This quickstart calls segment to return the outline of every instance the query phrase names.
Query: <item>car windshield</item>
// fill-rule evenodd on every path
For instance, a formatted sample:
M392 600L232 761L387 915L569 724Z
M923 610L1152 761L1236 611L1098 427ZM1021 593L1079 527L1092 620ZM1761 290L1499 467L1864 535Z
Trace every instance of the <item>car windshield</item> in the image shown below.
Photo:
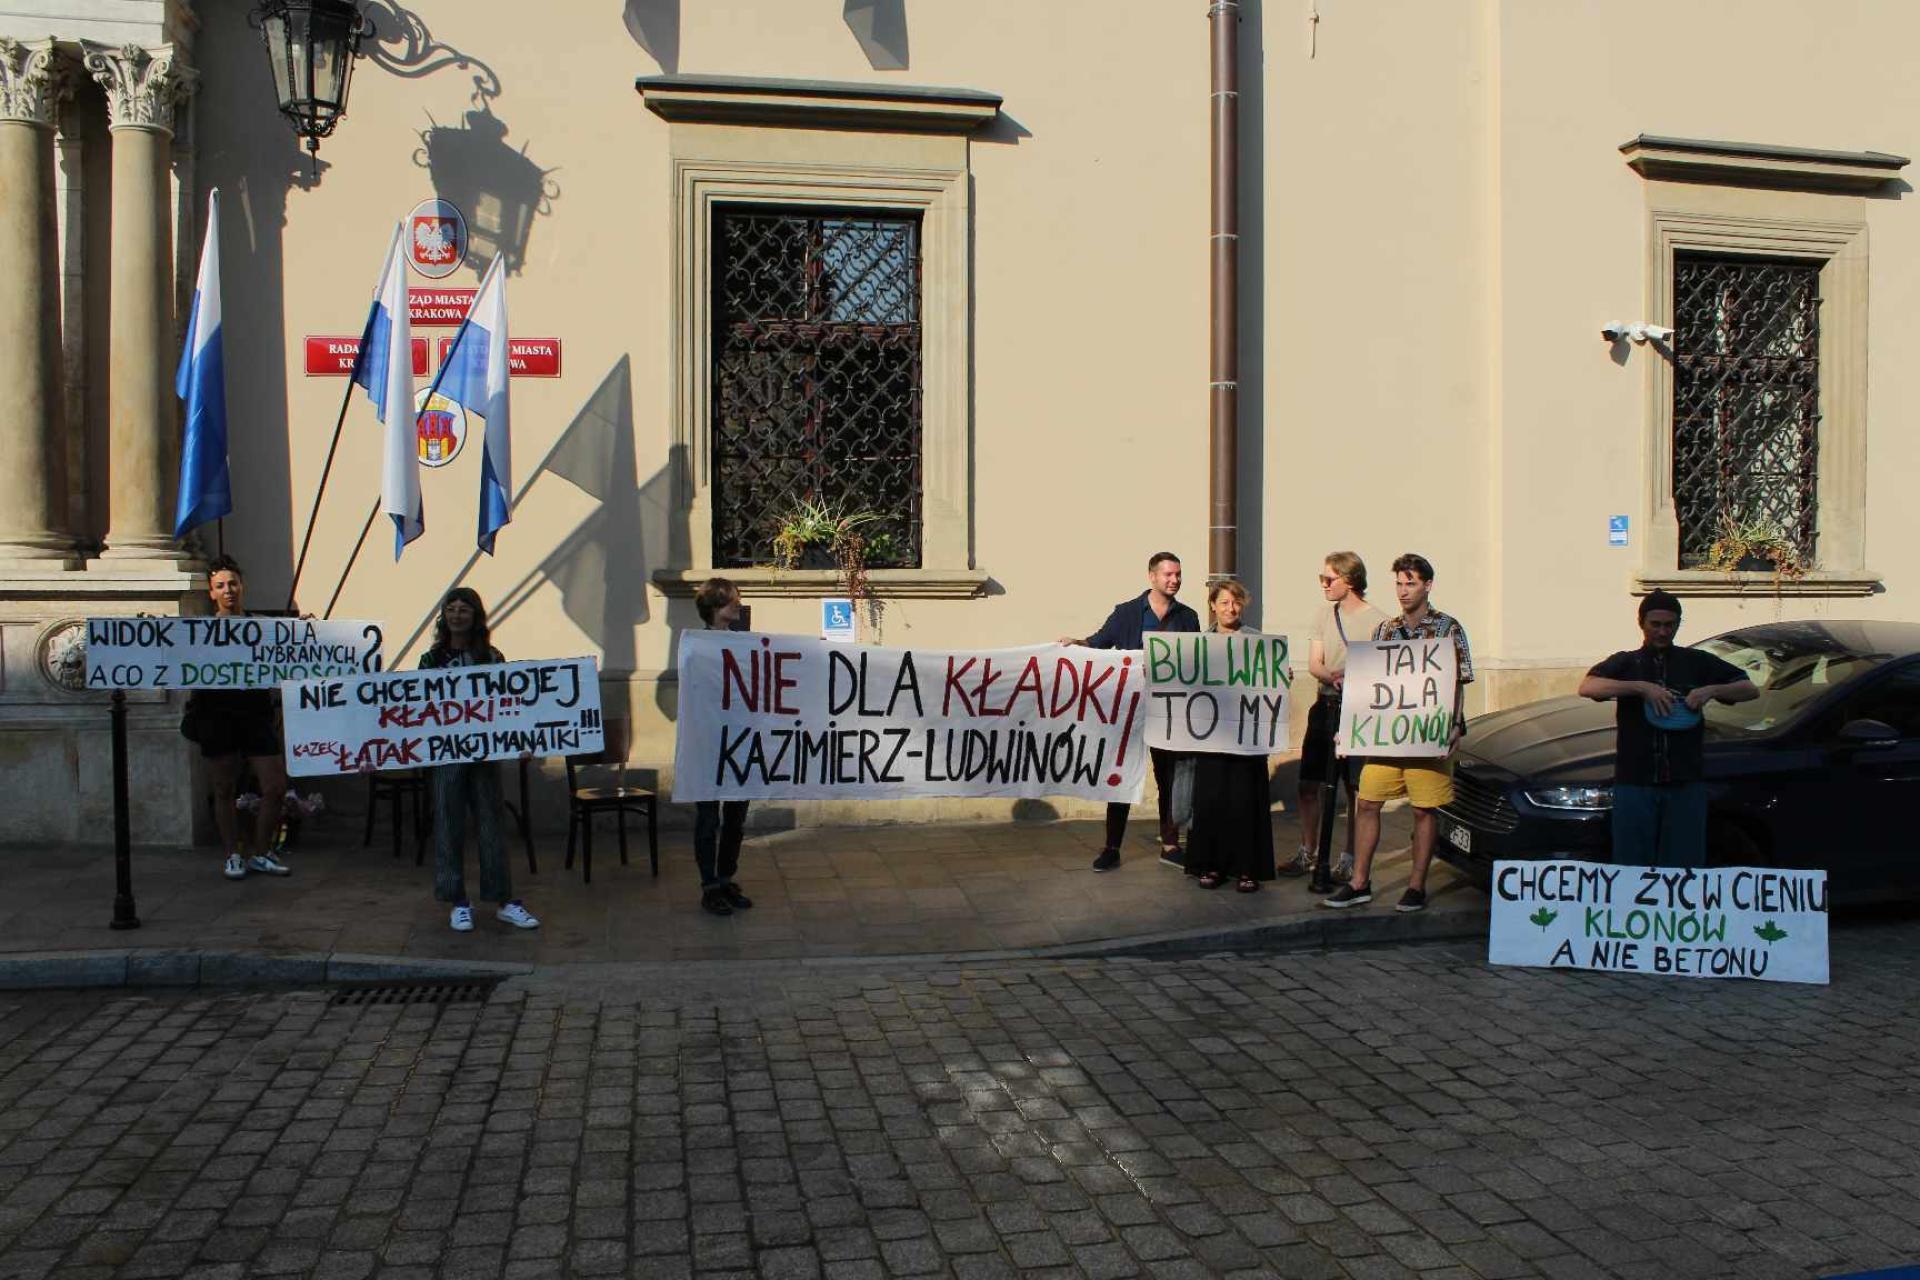
M1760 690L1758 699L1738 704L1710 703L1703 711L1709 727L1733 735L1766 733L1791 721L1804 705L1888 660L1890 654L1863 652L1828 635L1795 628L1790 634L1764 627L1703 641L1698 647L1744 670Z

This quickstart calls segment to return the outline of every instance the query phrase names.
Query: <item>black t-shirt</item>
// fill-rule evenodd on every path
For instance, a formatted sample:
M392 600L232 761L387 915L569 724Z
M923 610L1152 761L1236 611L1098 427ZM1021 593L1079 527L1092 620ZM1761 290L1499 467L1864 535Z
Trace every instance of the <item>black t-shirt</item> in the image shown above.
M1683 730L1660 730L1647 721L1644 698L1631 696L1616 699L1617 750L1616 783L1647 785L1692 782L1704 777L1704 724ZM1588 674L1612 680L1653 682L1683 696L1698 688L1748 679L1745 672L1720 658L1697 648L1673 647L1663 650L1646 647L1617 653L1592 667Z

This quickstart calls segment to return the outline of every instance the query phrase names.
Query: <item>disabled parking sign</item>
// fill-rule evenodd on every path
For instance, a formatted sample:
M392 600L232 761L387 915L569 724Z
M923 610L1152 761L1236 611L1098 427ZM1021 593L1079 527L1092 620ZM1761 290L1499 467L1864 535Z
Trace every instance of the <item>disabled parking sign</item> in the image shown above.
M853 643L857 642L857 629L853 601L848 598L827 598L821 600L821 638L830 642Z

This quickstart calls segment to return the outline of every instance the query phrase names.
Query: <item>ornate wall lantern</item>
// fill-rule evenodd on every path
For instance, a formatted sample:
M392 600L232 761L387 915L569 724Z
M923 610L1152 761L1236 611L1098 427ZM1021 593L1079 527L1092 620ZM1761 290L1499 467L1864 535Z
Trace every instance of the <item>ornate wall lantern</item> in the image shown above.
M352 66L362 40L373 33L373 25L352 0L261 0L250 19L261 32L269 55L279 109L316 159L320 139L329 135L346 109Z

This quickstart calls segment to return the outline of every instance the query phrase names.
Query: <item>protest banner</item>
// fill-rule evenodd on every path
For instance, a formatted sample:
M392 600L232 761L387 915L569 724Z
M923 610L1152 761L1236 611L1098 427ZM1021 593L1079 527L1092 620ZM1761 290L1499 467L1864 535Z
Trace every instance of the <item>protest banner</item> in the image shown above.
M383 634L378 624L364 621L329 621L236 615L232 617L108 617L87 619L86 687L104 689L271 689L289 681L381 671Z
M597 666L592 657L529 661L306 681L288 685L282 693L288 774L304 776L470 762L504 758L595 753L604 748Z
M681 637L678 659L679 702L673 799L678 802L731 799L842 799L944 796L1070 796L1103 801L1133 801L1141 790L1146 752L1142 738L1144 684L1137 654L1052 645L964 652L850 646L808 637L691 631Z
M1147 633L1143 653L1149 701L1145 738L1150 747L1173 751L1265 755L1290 750L1290 690L1292 678L1286 637L1274 635L1212 633Z
M1342 690L1338 754L1342 756L1380 757L1434 757L1448 754L1458 679L1458 654L1452 636L1428 639L1357 642L1349 646Z
M1496 964L1701 977L1736 977L1821 984L1828 983L1827 881L1825 871L1737 867L1703 869L1665 868L1568 861L1498 861L1494 869L1488 962Z

